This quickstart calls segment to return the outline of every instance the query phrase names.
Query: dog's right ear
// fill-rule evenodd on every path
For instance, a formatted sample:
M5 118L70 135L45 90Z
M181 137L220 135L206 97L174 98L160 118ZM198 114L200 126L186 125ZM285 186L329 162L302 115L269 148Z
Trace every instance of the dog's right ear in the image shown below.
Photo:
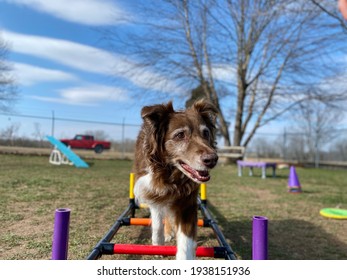
M160 156L164 148L164 138L165 132L169 118L170 114L175 112L174 111L171 101L167 104L147 106L142 109L141 113L144 123L145 139L145 145L144 149L149 156L149 160L153 163L158 164L160 163L161 156Z
M141 112L141 116L146 124L149 124L153 126L153 127L157 127L159 123L166 119L169 114L174 112L173 106L171 101L167 104L156 105L150 106L144 106Z

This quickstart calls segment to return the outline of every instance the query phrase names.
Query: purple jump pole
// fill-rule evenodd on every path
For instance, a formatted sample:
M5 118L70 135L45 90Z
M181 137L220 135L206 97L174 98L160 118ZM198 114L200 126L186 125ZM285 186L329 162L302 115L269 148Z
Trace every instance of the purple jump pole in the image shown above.
M68 246L69 232L70 210L71 209L62 208L58 208L60 209L56 209L55 213L54 230L53 234L52 255L52 260L67 260Z
M267 217L258 216L254 216L253 219L253 224L252 245L252 259L255 260L267 260L268 258L268 221Z

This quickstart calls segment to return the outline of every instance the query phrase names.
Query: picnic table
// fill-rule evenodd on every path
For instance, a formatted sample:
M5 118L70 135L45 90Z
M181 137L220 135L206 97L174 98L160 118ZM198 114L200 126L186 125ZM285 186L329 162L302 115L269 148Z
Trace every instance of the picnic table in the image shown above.
M265 179L266 177L266 168L272 168L272 174L274 178L276 175L276 168L277 164L276 163L268 162L261 162L247 161L239 160L237 161L238 169L238 176L241 177L242 175L242 169L245 167L249 167L249 176L253 176L253 168L261 168L262 172L262 178Z

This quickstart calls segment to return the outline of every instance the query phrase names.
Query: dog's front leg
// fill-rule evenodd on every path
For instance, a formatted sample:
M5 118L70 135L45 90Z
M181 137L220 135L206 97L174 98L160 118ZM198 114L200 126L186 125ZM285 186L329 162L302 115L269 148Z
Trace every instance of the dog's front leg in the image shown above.
M177 248L176 259L179 260L194 260L196 256L196 244L195 237L193 236L188 235L183 229L181 225L179 225L177 231Z
M150 207L152 222L152 244L155 245L164 245L165 240L164 233L164 226L163 222L164 216L163 209L158 206L152 206Z
M197 206L195 203L191 203L188 207L181 208L176 212L177 238L177 247L176 260L191 260L195 259L196 253L196 246L197 246L196 242L197 230Z

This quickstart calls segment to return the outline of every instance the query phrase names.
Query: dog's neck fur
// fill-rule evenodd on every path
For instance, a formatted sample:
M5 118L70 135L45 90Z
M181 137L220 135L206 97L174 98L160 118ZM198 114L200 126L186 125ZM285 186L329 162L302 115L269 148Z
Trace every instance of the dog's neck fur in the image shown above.
M199 187L199 184L194 182L183 174L182 172L175 167L171 165L164 166L155 166L152 172L153 187L153 192L147 194L150 199L161 200L168 199L171 201L188 197L189 196L197 196L197 191ZM167 195L162 196L164 192Z

